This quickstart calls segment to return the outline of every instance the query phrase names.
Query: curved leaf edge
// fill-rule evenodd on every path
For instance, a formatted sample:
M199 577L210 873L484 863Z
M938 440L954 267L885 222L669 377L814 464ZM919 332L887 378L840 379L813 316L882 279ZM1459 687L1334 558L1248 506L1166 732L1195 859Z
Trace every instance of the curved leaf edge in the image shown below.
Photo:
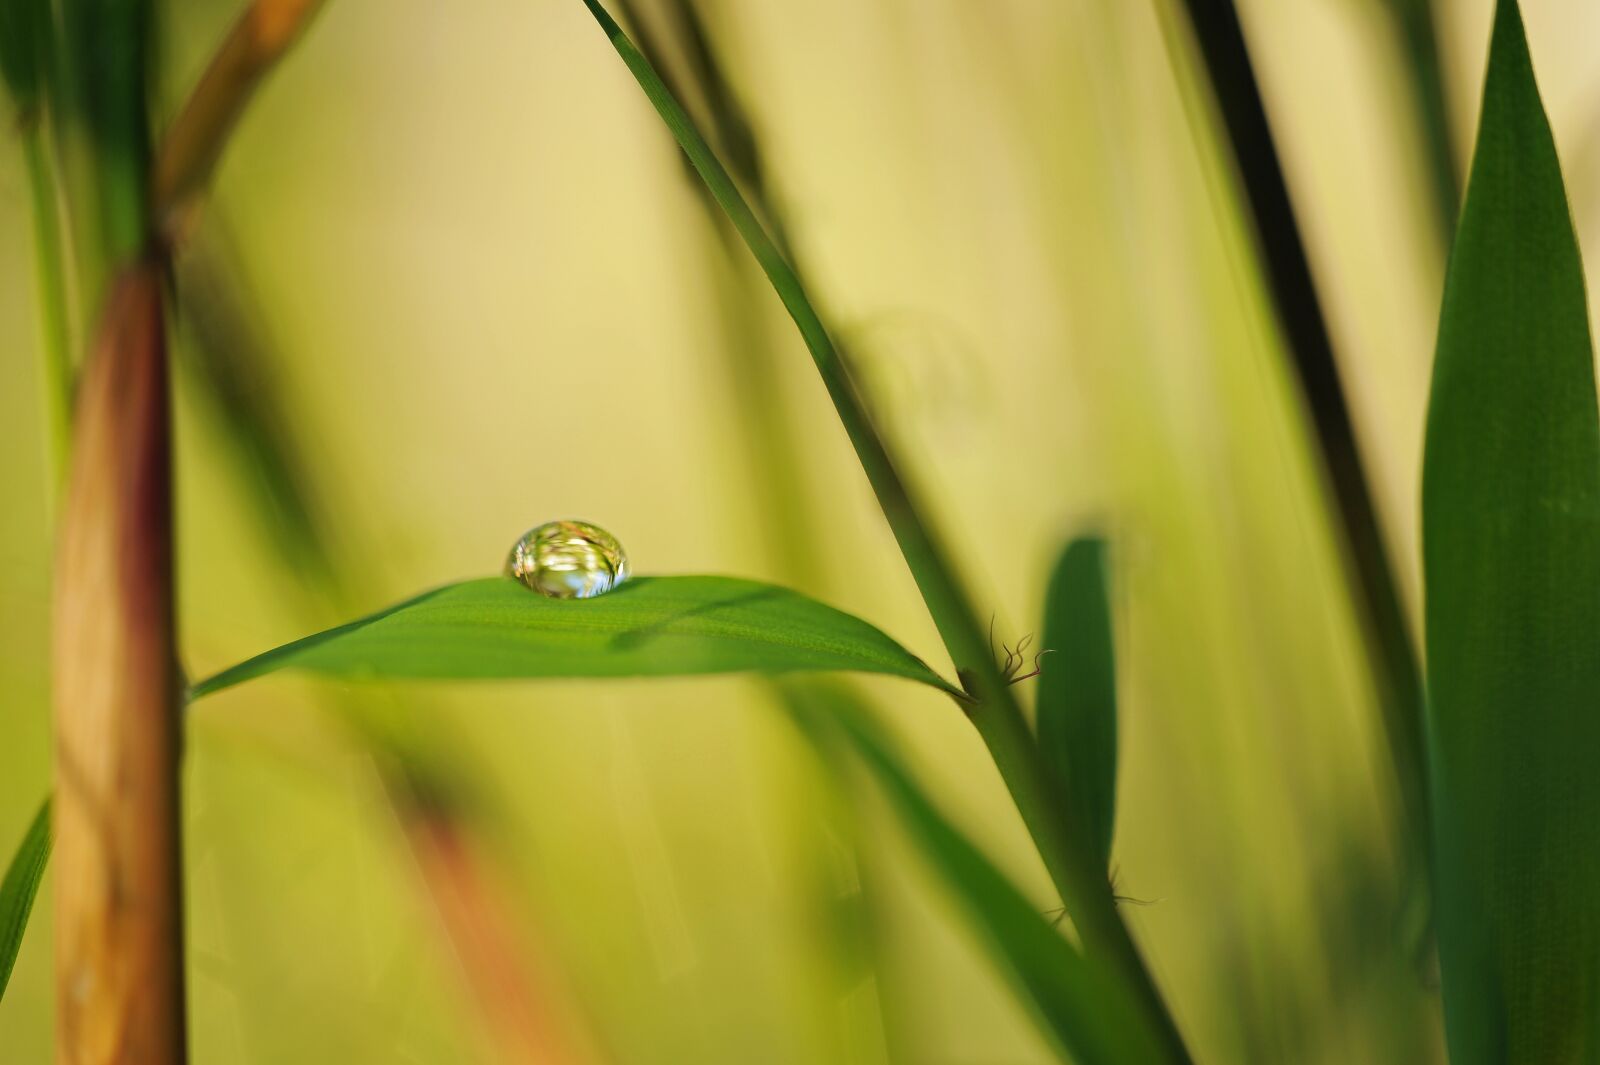
M435 587L353 620L274 647L225 668L188 686L185 701L191 703L207 696L286 669L296 669L345 681L438 681L624 679L664 679L675 676L701 676L758 673L774 675L797 673L859 672L898 677L925 685L963 702L970 701L968 694L869 622L785 587L739 578L716 577L765 587L827 608L873 631L904 655L909 668L899 672L862 666L858 669L799 666L791 669L734 668L726 669L693 669L678 673L645 673L608 676L557 673L497 676L393 675L386 677L378 673L352 673L297 665L293 659L302 653L347 634L351 634L456 589L483 582L485 578L472 578ZM686 575L636 577L633 582L700 579Z

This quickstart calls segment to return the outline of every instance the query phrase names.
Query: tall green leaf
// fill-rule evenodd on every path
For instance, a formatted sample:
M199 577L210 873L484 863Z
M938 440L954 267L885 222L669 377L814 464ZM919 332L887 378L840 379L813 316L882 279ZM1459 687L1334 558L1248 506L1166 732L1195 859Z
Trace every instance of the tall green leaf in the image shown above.
M1097 537L1077 538L1066 547L1051 578L1045 606L1043 645L1052 657L1043 660L1038 688L1037 731L1044 758L1076 810L1076 818L1092 836L1103 866L1108 867L1114 831L1118 744L1115 656L1106 566L1106 543Z
M1438 815L1435 837L1440 958L1449 1042L1455 1062L1588 1062L1600 1056L1600 675L1600 427L1584 279L1554 142L1541 102L1517 3L1500 0L1494 25L1476 154L1445 291L1428 419L1423 484L1423 527L1432 780Z
M909 678L957 695L958 691L888 636L866 622L787 589L754 581L714 576L638 577L606 594L585 601L546 598L507 578L478 579L440 588L346 625L270 650L193 686L194 698L282 669L293 668L354 678L427 679L668 676L753 671L772 673L832 670L875 672Z
M797 724L821 747L842 743L859 757L883 788L915 844L1034 1013L1044 1031L1080 1065L1163 1061L1165 1052L1136 1001L1120 981L1083 956L971 842L942 815L854 699L836 686L785 685L784 693Z
M0 885L0 999L4 996L51 850L52 838L50 815L50 802L48 797L41 805L17 849Z
M56 7L60 46L61 118L67 125L69 143L81 140L88 150L68 186L75 210L86 214L83 254L103 258L113 269L139 253L145 244L147 186L151 155L147 93L154 23L153 0L58 0ZM90 302L98 306L98 290Z

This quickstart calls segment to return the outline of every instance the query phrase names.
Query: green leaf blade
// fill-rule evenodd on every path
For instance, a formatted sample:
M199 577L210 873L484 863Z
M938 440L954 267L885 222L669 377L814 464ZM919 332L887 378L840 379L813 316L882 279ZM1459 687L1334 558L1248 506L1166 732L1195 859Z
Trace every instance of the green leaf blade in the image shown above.
M958 691L889 637L866 622L787 589L725 576L636 577L610 593L586 600L555 600L540 595L507 578L487 578L443 587L351 623L263 653L194 686L195 698L286 667L357 679L464 679L654 677L746 672L860 671L906 677L954 694Z
M0 6L0 79L10 96L10 101L17 112L25 116L37 108L41 89L42 60L48 44L49 6L47 0L5 0Z
M1129 1065L1168 1060L1158 1040L1146 1026L1141 1009L1119 980L1087 959L1040 913L1000 870L939 811L856 700L834 685L786 685L783 693L797 723L819 746L843 745L860 758L886 794L913 841L1031 1009L1046 1035L1078 1065Z
M4 996L22 941L53 843L49 798L41 805L17 849L0 884L0 999Z
M1049 651L1038 682L1037 729L1040 747L1050 771L1055 774L1097 847L1102 866L1109 868L1114 831L1118 750L1116 670L1105 540L1086 536L1072 541L1064 550L1051 577L1046 599L1042 646Z
M1589 1060L1600 1045L1600 772L1600 443L1600 427L1584 279L1554 141L1541 103L1517 4L1502 0L1496 13L1476 156L1444 297L1427 429L1423 497L1431 777L1437 813L1435 833L1441 974L1453 1062Z

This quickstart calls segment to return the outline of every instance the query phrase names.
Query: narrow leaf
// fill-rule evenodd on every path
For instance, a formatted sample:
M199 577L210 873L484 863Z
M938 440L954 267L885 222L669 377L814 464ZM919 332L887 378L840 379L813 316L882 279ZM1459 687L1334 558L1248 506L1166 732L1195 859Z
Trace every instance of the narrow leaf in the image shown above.
M341 676L380 679L427 679L669 676L754 671L770 673L833 670L863 671L906 677L954 694L959 692L888 636L866 622L787 589L748 580L711 576L637 577L609 593L584 601L546 598L507 578L478 579L440 588L349 624L270 650L194 686L195 698L280 669L294 668Z
M857 755L881 785L917 847L1037 1017L1044 1031L1080 1065L1152 1062L1166 1059L1158 1042L1144 1025L1140 1009L1119 983L1082 956L985 855L945 818L916 782L885 739L848 694L831 687L789 685L784 692L797 722L818 745L843 743Z
M1592 1061L1600 1049L1600 639L1600 429L1584 279L1553 138L1541 103L1517 3L1500 0L1495 20L1475 159L1444 295L1427 430L1422 488L1430 739L1435 800L1440 962L1451 1059L1458 1063Z
M48 797L41 805L10 863L0 887L0 999L4 996L21 944L50 853L52 842L50 803Z
M1106 543L1099 538L1080 538L1066 547L1051 578L1045 606L1043 645L1050 655L1041 661L1037 708L1037 731L1043 756L1077 812L1076 819L1090 833L1104 867L1108 867L1114 831L1118 744L1115 656L1106 568Z

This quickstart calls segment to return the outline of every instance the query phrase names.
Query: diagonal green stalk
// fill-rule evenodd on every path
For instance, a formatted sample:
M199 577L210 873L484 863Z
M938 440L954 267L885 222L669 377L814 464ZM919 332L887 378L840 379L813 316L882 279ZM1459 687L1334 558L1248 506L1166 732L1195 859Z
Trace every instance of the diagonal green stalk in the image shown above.
M654 69L597 0L583 0L767 276L801 334L928 609L971 699L964 707L988 747L1088 952L1101 958L1133 991L1171 1062L1189 1060L1181 1038L1118 912L1109 882L1094 856L1080 817L1049 782L1021 710L1000 673L969 600L868 415L842 357L806 295L800 279L761 224L728 173Z
M783 687L790 719L836 774L845 769L837 755L847 752L873 776L897 812L911 840L954 891L953 900L965 910L974 930L987 939L1022 1000L1031 1004L1041 1027L1073 1061L1085 1064L1164 1061L1159 1033L1140 1022L1139 1005L1123 982L1104 979L1100 966L1090 963L965 836L951 825L910 776L879 729L844 690L817 684L809 688Z
M766 545L788 579L807 589L820 574L817 550L807 529L809 518L799 458L798 431L783 401L774 357L747 357L747 351L765 351L763 320L752 297L759 283L749 272L729 220L684 159L684 169L717 241L710 251L716 267L727 269L727 291L719 301L729 336L737 341L721 345L727 375L736 392L735 414L748 452L746 464ZM782 251L788 251L783 220L765 189L760 147L715 58L691 0L669 0L664 6L674 20L674 37L682 57L676 72L663 45L666 35L656 33L639 0L616 0L616 6L631 27L641 51L657 70L669 92L682 100L691 89L704 104L707 124L716 147Z
M827 577L812 534L813 512L806 504L799 431L784 397L759 300L760 287L729 220L682 155L678 156L713 237L704 247L713 269L727 277L716 303L723 317L727 342L717 346L733 392L740 437L747 447L746 471L765 546L787 577L806 589ZM884 904L869 854L862 846L860 817L846 795L846 758L835 746L811 743L811 754L823 770L817 795L801 799L807 825L825 825L842 850L858 886L846 916L833 879L807 893L819 907L817 918L829 931L821 938L835 992L850 995L862 982L855 967L864 959L874 1002L875 1032L860 1032L831 1018L845 1056L864 1055L869 1044L879 1043L886 1062L899 1061L905 1034L886 993ZM615 0L641 49L676 97L695 91L707 110L704 120L715 146L783 251L788 251L783 216L767 193L760 144L720 65L693 0L657 0L656 11L671 16L671 29L658 35L640 0ZM773 700L789 708L795 684L768 684ZM675 53L663 46L669 37L679 46Z
M986 661L995 687L1002 687L973 614L943 559L943 554L920 519L906 487L880 438L871 426L862 401L832 341L806 295L797 276L763 228L729 175L650 65L596 0L584 0L632 71L770 281L799 330L815 362L820 375L946 645L958 667L982 677Z
M74 372L71 358L60 221L52 169L40 121L33 119L21 131L31 199L34 246L35 283L37 292L41 358L52 491L56 491L65 479L70 448Z

